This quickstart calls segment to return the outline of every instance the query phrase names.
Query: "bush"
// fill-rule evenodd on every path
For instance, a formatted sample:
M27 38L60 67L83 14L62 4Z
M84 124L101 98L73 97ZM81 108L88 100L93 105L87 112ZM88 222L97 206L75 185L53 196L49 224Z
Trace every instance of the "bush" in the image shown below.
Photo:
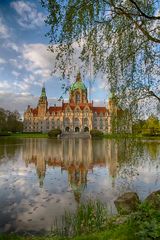
M91 136L94 138L98 138L103 137L104 134L102 134L104 133L96 129L92 129L90 132Z
M59 129L52 129L52 130L48 132L48 137L51 138L57 138L57 136L61 134L61 130Z
M11 136L11 132L0 132L0 136Z

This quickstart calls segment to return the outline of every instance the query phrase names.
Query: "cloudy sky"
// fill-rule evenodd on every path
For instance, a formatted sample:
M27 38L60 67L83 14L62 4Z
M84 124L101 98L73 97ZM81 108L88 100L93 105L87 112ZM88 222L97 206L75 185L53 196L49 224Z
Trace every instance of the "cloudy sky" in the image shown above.
M50 40L44 35L48 32L49 28L44 22L44 20L47 14L46 10L42 8L39 0L21 0L23 1L15 0L0 0L0 106L12 110L17 109L22 113L28 104L35 106L39 95L40 95L42 85L45 81L46 90L50 105L51 104L62 95L62 84L58 75L51 75L54 64L54 56L47 50L47 46ZM107 95L104 83L101 78L93 84L91 97L96 103L99 99L102 103L106 99ZM88 87L88 79L84 78L84 82ZM63 95L64 99L68 99L68 95ZM72 82L75 79L71 79Z

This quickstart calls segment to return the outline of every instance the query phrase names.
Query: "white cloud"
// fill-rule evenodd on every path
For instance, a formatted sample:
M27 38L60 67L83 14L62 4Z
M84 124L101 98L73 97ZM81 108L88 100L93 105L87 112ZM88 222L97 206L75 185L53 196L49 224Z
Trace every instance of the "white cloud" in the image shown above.
M28 93L22 94L24 93L19 94L15 94L8 91L4 93L0 92L0 107L2 107L9 110L13 110L12 111L16 109L20 112L23 113L26 108L26 107L28 104L33 105L33 106L37 104L37 102L38 98ZM13 104L10 104L11 103Z
M20 73L16 71L13 70L12 72L13 76L18 77L19 77Z
M17 20L19 25L25 28L29 28L31 29L42 26L44 23L45 15L42 13L37 11L36 6L35 4L25 1L15 1L11 3L11 7L16 11L19 16L18 20Z
M16 109L17 110L22 114L23 114L28 105L30 105L35 108L38 102L39 97L33 95L27 92L22 92L18 94L12 93L8 91L9 92L1 92L0 90L0 107L7 109L12 111ZM48 98L49 104L53 105L55 102L58 106L57 101L57 99L55 98L50 98L49 100Z
M42 70L46 69L48 70L52 68L54 59L53 56L53 54L47 50L47 45L43 44L27 44L23 46L22 54L23 58L26 62L27 65L26 66L29 70L33 71L34 70Z
M0 92L2 92L6 91L10 89L10 83L9 85L8 81L7 81L3 80L5 81L0 81Z
M8 27L5 25L3 20L1 16L0 18L0 39L5 39L10 37L8 36L10 36Z
M19 62L18 59L11 58L9 61L11 65L15 67L17 69L22 69L23 67L22 62Z
M45 82L50 79L54 61L54 56L51 52L47 50L47 45L43 44L26 44L17 46L15 43L10 42L7 46L14 50L19 54L14 57L9 59L9 64L11 65L12 71L11 69L11 74L15 77L15 81L13 78L11 85L10 84L10 89L14 89L15 92L28 92L30 88L34 85L42 86L42 83ZM0 63L5 63L3 59L0 58ZM0 91L5 91L7 90L1 88Z
M7 61L2 58L0 58L0 64L5 64L6 62Z
M19 48L17 44L13 42L9 42L7 43L6 43L3 45L5 48L9 48L17 52L19 51Z

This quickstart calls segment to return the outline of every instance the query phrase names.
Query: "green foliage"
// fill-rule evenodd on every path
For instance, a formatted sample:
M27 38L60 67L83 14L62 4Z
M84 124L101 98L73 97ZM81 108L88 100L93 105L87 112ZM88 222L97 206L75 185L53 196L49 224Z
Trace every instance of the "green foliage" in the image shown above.
M61 130L59 129L52 129L52 130L48 132L48 137L51 138L55 138L59 135L61 134Z
M93 232L99 231L105 228L107 224L107 221L108 217L106 208L103 204L98 201L94 202L95 201L90 201L85 204L80 204L74 214L67 212L65 214L62 218L62 221L61 228L58 228L57 223L57 221L55 221L55 226L54 226L56 234L62 236L72 236L90 233Z
M156 210L150 205L146 203L142 203L139 207L139 211L135 212L137 213L132 214L129 220L132 226L136 231L135 230L135 235L136 239L145 239L143 240L150 239L160 239L160 212Z
M96 129L92 129L90 132L90 133L93 139L94 138L99 138L103 137L104 133L103 135L103 131L102 133L101 131Z
M0 136L11 136L11 133L10 132L6 132L2 131L4 132L0 132Z
M82 64L82 69L87 72L92 63L94 74L102 73L106 74L112 91L119 99L119 103L129 107L133 111L137 110L137 104L138 100L148 97L153 97L160 102L158 86L160 84L158 76L159 62L159 56L157 53L158 44L160 44L159 29L157 22L160 18L157 14L157 4L155 0L138 1L104 0L97 1L75 0L66 1L52 0L41 0L43 6L48 9L48 16L46 21L50 28L50 32L47 34L50 40L50 50L56 54L55 69L61 72L62 77L70 75L75 68L76 61L73 61L75 55L79 57L84 64ZM124 102L124 97L128 99Z
M48 138L48 134L46 133L41 133L37 132L39 133L33 132L34 133L30 132L28 133L24 132L26 133L16 133L11 135L12 138Z
M142 129L145 123L145 120L138 120L133 124L132 129L133 134L141 134L142 133Z
M20 118L20 115L18 111L13 111L13 112L6 110L5 111L2 107L0 110L0 132L22 132L23 128L23 124Z
M142 130L142 134L148 136L146 135L150 136L154 136L157 135L157 136L159 135L160 137L160 122L158 118L152 115L153 116L151 116L148 118L143 126Z
M159 120L156 116L152 115L146 120L139 120L135 123L133 125L133 133L136 134L142 134L144 136L160 136L160 122Z

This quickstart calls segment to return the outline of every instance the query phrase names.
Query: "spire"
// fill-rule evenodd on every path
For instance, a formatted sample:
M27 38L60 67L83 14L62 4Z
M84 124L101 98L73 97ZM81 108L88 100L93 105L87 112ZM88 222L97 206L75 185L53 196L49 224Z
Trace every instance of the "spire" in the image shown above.
M82 81L81 76L81 75L80 71L79 71L76 78L76 82Z
M43 85L41 93L41 97L45 97L46 99L46 95L45 84L43 82Z

